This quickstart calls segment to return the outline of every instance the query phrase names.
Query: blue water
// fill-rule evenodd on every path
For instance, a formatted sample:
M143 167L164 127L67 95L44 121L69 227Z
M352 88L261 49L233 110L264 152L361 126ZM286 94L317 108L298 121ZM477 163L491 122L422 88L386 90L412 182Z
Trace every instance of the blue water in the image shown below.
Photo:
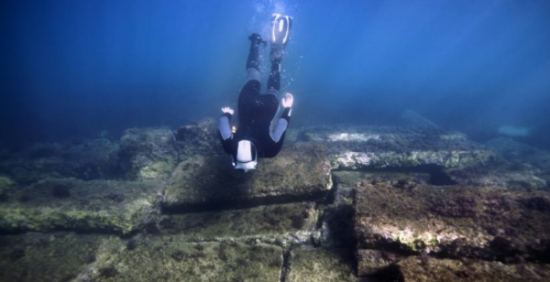
M247 35L254 31L267 35L271 12L286 12L294 17L293 33L284 62L283 87L295 94L296 102L293 126L323 123L392 123L406 110L413 110L446 128L467 132L474 139L491 138L501 126L527 127L529 134L523 139L538 146L550 148L550 120L547 116L550 98L550 1L541 0L493 0L321 1L222 1L187 0L177 1L21 1L5 0L0 2L0 96L0 143L8 146L36 141L68 139L95 136L103 131L115 135L126 128L140 126L177 126L183 123L217 116L221 105L234 104L245 77L244 65L248 49Z

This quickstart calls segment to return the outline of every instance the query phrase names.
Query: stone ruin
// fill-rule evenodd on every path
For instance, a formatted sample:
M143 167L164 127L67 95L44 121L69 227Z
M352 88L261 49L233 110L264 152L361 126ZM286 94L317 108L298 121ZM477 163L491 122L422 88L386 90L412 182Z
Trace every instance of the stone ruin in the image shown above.
M223 153L212 121L183 126L175 131L163 128L128 129L118 142L102 138L75 144L40 144L16 153L3 152L0 163L0 281L550 281L550 153L507 139L498 139L482 144L471 141L461 133L445 131L413 114L412 123L399 126L326 126L290 129L281 154L275 158L261 160L257 171L244 173L231 170L230 157Z

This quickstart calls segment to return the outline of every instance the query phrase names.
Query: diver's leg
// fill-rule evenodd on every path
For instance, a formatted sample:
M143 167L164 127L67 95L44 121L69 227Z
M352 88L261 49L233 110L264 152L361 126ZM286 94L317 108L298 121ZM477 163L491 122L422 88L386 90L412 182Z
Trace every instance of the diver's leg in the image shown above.
M281 78L280 74L282 57L282 52L276 57L274 57L273 52L273 48L272 46L271 65L271 70L269 75L267 87L268 87L268 92L274 94L280 91L280 84Z
M280 86L281 76L280 77L281 64L284 52L289 39L291 24L292 26L292 18L286 15L279 14L275 13L273 16L272 26L271 41L271 50L270 54L271 64L271 69L268 81L268 92L272 93L274 94L280 90Z
M250 43L250 47L248 56L246 64L246 67L248 75L247 80L260 80L260 69L259 71L260 61L259 52L261 46L266 44L259 34L254 33L249 36Z
M260 72L259 68L260 62L259 54L260 48L266 42L262 40L260 35L254 33L249 36L249 40L251 41L248 57L246 62L247 76L247 80L240 93L238 101L239 122L244 122L253 117L253 112L255 100L260 93L261 84L260 83Z

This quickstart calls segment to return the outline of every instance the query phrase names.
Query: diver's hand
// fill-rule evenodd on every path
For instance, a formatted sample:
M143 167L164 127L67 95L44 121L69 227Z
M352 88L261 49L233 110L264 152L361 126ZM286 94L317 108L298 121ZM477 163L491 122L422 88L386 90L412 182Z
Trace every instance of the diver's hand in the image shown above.
M293 105L293 95L287 91L281 100L281 104L283 108L291 108Z
M222 107L221 109L222 113L232 115L234 114L234 110L230 107Z

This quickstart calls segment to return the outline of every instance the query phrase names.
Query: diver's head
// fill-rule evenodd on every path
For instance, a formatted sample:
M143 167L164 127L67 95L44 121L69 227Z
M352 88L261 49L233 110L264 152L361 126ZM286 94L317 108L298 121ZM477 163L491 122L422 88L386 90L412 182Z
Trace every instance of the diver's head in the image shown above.
M237 145L237 148L233 163L233 167L238 170L244 170L244 172L255 169L257 165L257 152L255 144L249 140L240 140Z

